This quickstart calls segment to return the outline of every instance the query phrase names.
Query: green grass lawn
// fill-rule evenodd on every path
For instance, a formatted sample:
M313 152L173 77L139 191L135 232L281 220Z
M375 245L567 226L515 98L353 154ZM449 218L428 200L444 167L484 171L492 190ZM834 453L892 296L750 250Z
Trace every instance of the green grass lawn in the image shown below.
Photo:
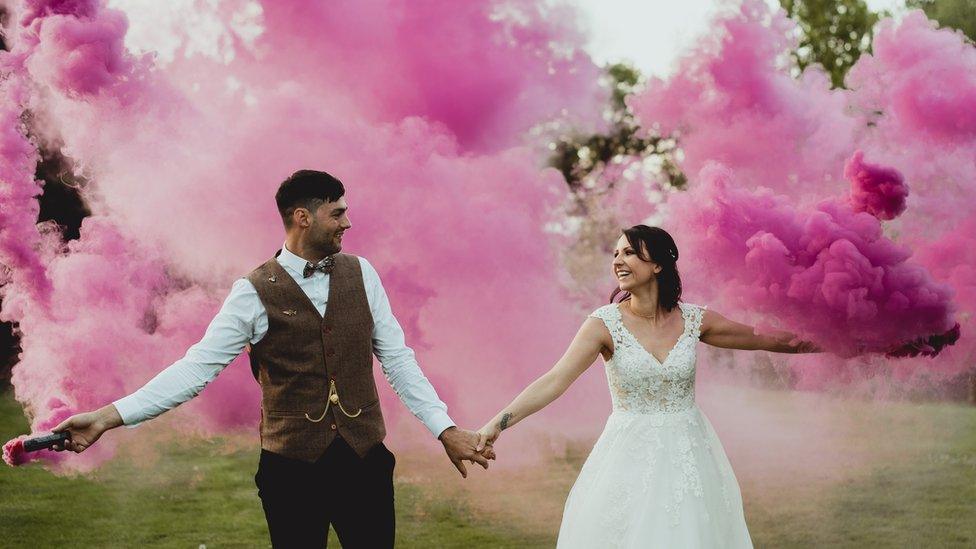
M871 466L853 469L847 474L772 483L761 474L740 474L750 532L757 547L976 547L976 408L944 404L901 404L880 406L869 403L847 403L837 413L871 416L871 422L846 431L839 429L837 436L855 446L859 440L871 454ZM186 440L174 445L170 440L162 456L152 452L129 452L90 475L57 477L35 464L17 468L0 467L0 546L45 547L268 547L267 530L253 481L258 451L250 442ZM490 473L474 474L465 482L459 482L445 460L432 465L429 455L400 455L397 468L397 546L405 547L553 547L564 499L589 448L587 441L569 445L565 455L544 464L505 470L501 479ZM0 397L0 438L4 441L24 432L28 426L17 404L9 394ZM782 395L763 392L773 403Z
M58 478L34 463L15 468L0 466L0 547L200 547L270 547L266 524L253 480L259 448L218 441L190 440L167 448L164 454L148 464L138 457L139 452L105 465L93 474ZM433 479L417 484L396 481L397 547L516 547L553 545L548 535L495 525L478 519L459 496L443 496ZM19 405L9 393L0 396L0 437L4 442L29 429ZM340 547L333 532L329 547ZM246 446L228 451L228 446ZM450 466L445 457L442 469Z
M756 547L945 547L976 548L976 407L948 404L901 404L873 410L870 405L861 404L862 412L875 413L871 423L873 436L888 443L889 448L876 450L887 455L887 462L877 463L842 480L811 489L794 488L797 497L789 497L790 491L770 496L749 496L760 491L756 486L743 485L747 518ZM776 504L765 504L770 499L778 500Z

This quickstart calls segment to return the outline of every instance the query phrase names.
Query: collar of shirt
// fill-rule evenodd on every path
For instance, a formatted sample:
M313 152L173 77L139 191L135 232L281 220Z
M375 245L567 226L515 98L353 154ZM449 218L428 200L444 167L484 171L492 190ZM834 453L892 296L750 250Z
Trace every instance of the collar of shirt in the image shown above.
M286 245L283 244L281 251L277 258L280 265L288 271L297 279L302 279L305 265L311 262L295 254L288 250ZM325 276L325 273L317 272L312 276L320 275Z

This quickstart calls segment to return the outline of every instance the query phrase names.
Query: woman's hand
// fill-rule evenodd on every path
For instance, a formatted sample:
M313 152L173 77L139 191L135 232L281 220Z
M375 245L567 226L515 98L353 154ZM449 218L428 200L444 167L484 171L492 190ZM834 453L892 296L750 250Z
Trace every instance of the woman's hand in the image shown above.
M816 344L812 342L808 341L801 341L795 345L795 353L820 353L824 352L822 348Z
M495 454L493 448L493 444L502 431L497 422L490 422L478 431L479 439L477 445L476 451L480 452L488 459L495 459Z

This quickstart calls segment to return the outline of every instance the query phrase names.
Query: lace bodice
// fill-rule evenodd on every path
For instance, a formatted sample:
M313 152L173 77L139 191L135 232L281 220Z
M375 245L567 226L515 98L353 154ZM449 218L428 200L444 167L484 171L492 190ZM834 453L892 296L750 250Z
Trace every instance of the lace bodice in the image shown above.
M603 320L612 337L614 346L613 355L606 363L606 371L614 411L649 414L678 412L691 408L695 401L696 344L699 340L703 314L706 307L691 304L679 303L684 325L684 330L673 348L662 363L646 350L623 324L622 314L617 303L611 303L596 310L590 316Z

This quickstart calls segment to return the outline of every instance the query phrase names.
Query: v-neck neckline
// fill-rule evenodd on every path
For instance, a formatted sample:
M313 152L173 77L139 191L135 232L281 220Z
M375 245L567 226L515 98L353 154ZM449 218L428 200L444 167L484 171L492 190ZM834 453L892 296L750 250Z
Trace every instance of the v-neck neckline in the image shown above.
M627 327L623 320L623 314L619 302L616 306L618 319L624 332L628 334L633 341L635 345L639 348L659 365L663 367L670 359L672 354L688 333L688 321L683 307L678 303L679 311L682 317L683 329L677 340L667 353L663 361L659 359L639 341L635 334Z

